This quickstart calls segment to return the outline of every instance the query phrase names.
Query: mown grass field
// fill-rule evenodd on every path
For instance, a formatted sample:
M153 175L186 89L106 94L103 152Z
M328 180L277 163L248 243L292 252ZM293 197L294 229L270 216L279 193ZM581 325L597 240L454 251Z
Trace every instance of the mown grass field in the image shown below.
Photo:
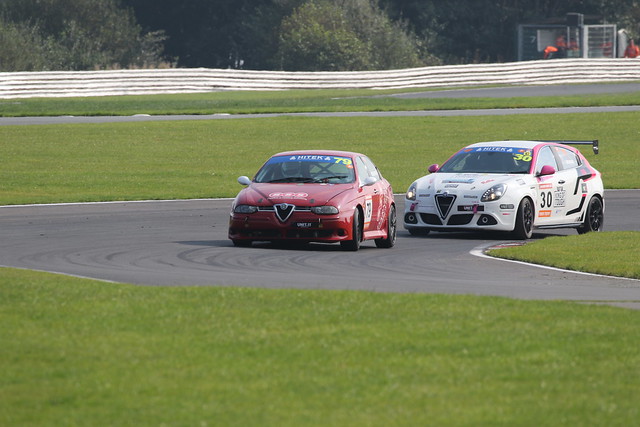
M388 294L350 291L309 291L198 287L155 288L113 284L3 268L0 275L0 358L3 374L0 378L0 424L5 426L118 425L356 426L559 425L635 425L640 416L637 400L640 366L640 311L564 302L545 302L469 296Z
M375 293L184 287L176 288L137 287L0 267L0 425L381 425L635 425L640 417L638 405L640 311L568 302L526 301L470 296L380 294ZM640 188L636 170L639 157L637 113L455 118L280 118L132 124L34 126L0 126L0 204L233 196L240 187L235 180L238 175L251 175L271 153L287 149L328 148L367 152L400 193L431 164L444 161L454 150L471 142L494 139L600 139L601 155L583 150L594 166L603 172L606 188ZM541 263L550 253L571 268L583 269L599 258L619 260L607 274L637 275L637 233L602 233L549 239L508 251ZM0 102L0 114L65 114L142 113L138 98L121 97L116 99L35 101L15 104ZM289 100L279 94L215 94L218 103L238 105L238 112L252 112L250 108L323 108L319 100ZM219 112L196 97L145 100L156 106L152 112ZM305 93L302 98L321 97L327 104L336 94ZM459 108L477 108L473 100Z
M414 179L425 174L429 164L443 162L455 151L471 142L499 139L600 139L602 153L595 156L587 146L582 149L593 165L603 173L606 188L640 188L640 177L637 173L637 160L640 156L640 144L636 144L640 134L640 113L608 113L602 114L523 115L491 117L443 117L331 118L286 117L261 119L129 123L39 126L0 126L0 180L4 189L0 194L0 204L13 204L88 201L217 197L233 197L240 188L236 181L238 175L252 175L271 154L283 150L315 148L351 150L368 153L398 193L404 192Z
M582 235L560 236L552 236L520 246L508 247L490 250L488 254L507 259L517 260L569 270L587 272L597 274L640 279L640 231L626 231L624 232L611 232L589 233Z
M257 92L251 91L219 92L196 94L135 96L112 96L88 98L33 98L0 100L0 116L8 116L119 115L150 114L159 115L170 114L211 114L220 113L239 114L260 113L374 111L446 110L468 109L602 106L639 105L640 97L638 93L544 97L492 98L475 98L457 99L437 98L433 99L423 98L404 99L380 96L405 92L414 92L418 90L292 90Z

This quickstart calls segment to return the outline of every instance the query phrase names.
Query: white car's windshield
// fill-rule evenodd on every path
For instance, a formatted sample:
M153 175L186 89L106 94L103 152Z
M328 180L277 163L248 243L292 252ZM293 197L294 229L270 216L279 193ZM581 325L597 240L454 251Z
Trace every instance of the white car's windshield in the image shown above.
M511 174L524 174L529 172L532 158L530 151L524 149L512 148L501 148L498 152L497 147L479 147L481 148L466 149L459 152L442 165L438 172L451 173L488 173Z
M262 183L329 183L333 184L354 182L355 176L353 163L350 158L343 157L316 155L296 155L294 156L277 156L272 158L259 170L254 179L255 182Z

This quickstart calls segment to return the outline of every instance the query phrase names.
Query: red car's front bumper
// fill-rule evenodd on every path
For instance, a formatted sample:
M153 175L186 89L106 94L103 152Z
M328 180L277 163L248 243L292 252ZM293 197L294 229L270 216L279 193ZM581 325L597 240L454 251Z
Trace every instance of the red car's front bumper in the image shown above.
M236 241L263 241L286 240L296 240L322 242L338 242L352 239L352 215L343 214L326 216L314 214L310 212L295 212L283 223L276 217L275 213L261 211L251 214L243 214L233 213L230 219L229 228L229 239Z

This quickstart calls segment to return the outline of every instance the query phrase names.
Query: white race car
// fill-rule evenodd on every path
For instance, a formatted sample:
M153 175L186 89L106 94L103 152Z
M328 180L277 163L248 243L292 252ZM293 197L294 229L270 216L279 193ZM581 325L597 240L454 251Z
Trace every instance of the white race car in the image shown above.
M413 235L426 234L430 231L490 230L511 232L516 239L529 239L535 228L576 228L579 233L602 230L604 215L604 193L601 175L573 145L588 144L592 146L594 153L598 154L598 140L592 141L497 141L472 144L458 151L441 166L432 164L428 169L430 174L418 179L410 185L405 197L404 227Z

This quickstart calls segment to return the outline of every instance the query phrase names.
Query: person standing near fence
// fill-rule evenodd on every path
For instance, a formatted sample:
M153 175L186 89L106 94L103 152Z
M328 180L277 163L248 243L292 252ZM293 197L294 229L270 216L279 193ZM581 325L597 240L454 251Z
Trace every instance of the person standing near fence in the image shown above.
M625 48L624 57L627 58L635 58L639 56L640 56L640 48L636 45L635 44L633 40L631 38L628 43L626 50Z

